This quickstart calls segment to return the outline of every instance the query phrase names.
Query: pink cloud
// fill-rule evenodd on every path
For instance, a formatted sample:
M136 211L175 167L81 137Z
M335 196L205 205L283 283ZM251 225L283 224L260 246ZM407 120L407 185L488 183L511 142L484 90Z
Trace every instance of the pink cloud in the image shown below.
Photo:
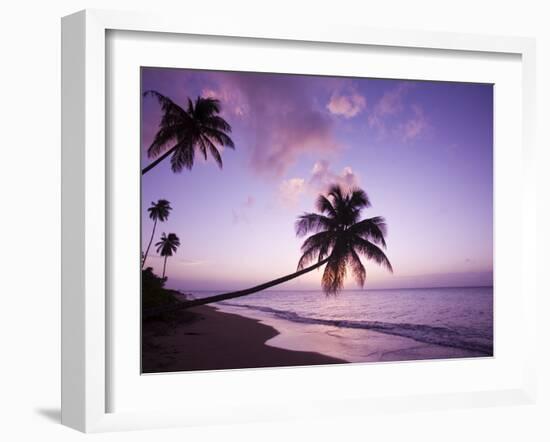
M344 167L340 173L333 171L329 162L325 160L320 160L315 163L307 180L303 178L294 178L283 181L279 188L279 199L282 204L288 207L293 207L297 205L302 195L307 193L314 196L327 192L331 185L338 184L347 189L359 187L359 177L350 166Z
M242 117L246 115L248 111L245 105L244 100L240 93L240 91L234 88L229 88L223 87L215 89L216 88L207 87L202 90L201 95L208 98L214 98L220 100L223 104L222 109L222 113L226 117L230 116L235 117Z
M283 181L279 187L279 202L286 207L294 207L299 201L300 197L306 190L306 183L304 179L300 178L291 178Z
M403 109L403 98L404 96L410 88L409 83L400 83L393 89L383 94L375 109L376 113L381 116L395 114Z
M277 177L281 176L305 154L328 154L339 149L340 145L334 137L332 119L318 105L310 91L315 81L307 77L264 74L233 75L229 73L211 75L212 86L203 89L203 94L223 100L224 106L231 115L241 117L239 120L253 136L246 139L246 147L249 151L251 165L256 172Z
M415 104L405 105L404 100L405 96L413 86L412 83L402 82L391 90L384 93L373 109L368 118L369 126L377 130L379 137L384 137L391 135L399 138L403 141L409 141L416 138L425 132L428 127L427 119L422 108Z
M340 173L337 173L332 170L329 162L325 160L320 160L315 163L312 169L308 184L311 191L315 193L324 193L332 184L338 184L347 189L359 186L359 178L350 166L344 167Z
M342 116L346 118L352 118L362 111L366 106L366 98L355 92L348 95L342 95L335 92L332 95L326 107L332 114Z
M401 125L399 129L403 140L406 141L412 140L420 135L425 131L428 126L428 124L422 108L416 105L412 105L413 114L411 118L410 118Z
M403 111L404 107L403 102L404 97L410 87L410 83L403 83L399 83L399 84L391 90L384 93L380 99L375 105L368 118L368 122L370 127L376 128L381 136L385 135L387 131L385 119L390 116L393 116Z

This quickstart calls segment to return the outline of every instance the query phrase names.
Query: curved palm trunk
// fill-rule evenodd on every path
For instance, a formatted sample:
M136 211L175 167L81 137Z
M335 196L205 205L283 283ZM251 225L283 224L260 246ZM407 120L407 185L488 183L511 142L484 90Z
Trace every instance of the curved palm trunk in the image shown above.
M328 257L318 263L289 275L281 277L271 281L246 289L217 295L185 302L177 307L179 309L183 309L222 301L244 296L258 292L288 281L311 271L322 266L328 261Z
M171 154L172 154L175 149L175 147L173 147L166 152L143 169L142 170L142 176L162 161Z
M148 255L149 250L153 240L156 227L157 223L157 219L155 219L154 225L150 240L143 259L142 266L142 270L143 268Z

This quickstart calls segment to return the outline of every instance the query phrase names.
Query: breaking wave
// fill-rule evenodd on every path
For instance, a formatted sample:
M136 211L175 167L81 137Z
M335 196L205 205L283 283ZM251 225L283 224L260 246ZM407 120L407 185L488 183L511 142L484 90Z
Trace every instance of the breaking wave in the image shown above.
M400 323L395 323L372 321L336 320L301 316L295 312L248 304L239 304L227 302L221 302L222 305L253 310L269 314L277 318L299 323L310 324L316 324L343 328L373 330L377 332L409 338L423 343L434 344L483 353L488 356L493 356L493 346L491 341L474 334L470 329L456 330L445 327L431 326L422 324Z

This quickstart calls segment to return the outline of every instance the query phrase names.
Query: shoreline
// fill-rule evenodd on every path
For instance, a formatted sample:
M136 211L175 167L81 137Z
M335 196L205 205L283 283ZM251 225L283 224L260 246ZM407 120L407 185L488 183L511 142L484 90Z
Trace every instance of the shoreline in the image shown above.
M176 312L170 316L145 321L142 326L142 373L153 373L301 366L336 364L468 358L492 357L481 352L436 344L421 342L411 338L366 329L356 330L324 325L297 323L248 311L244 314L238 307L216 306L200 306Z
M232 313L223 312L211 306L200 306L176 313L169 325L163 320L150 320L142 323L142 373L152 373L228 369L279 367L337 364L348 363L348 361L316 352L291 350L267 345L266 342L280 335L278 330L257 320Z
M405 361L418 361L422 360L493 357L480 351L418 341L413 338L366 329L349 329L333 326L299 323L260 314L247 310L245 317L238 307L220 306L222 312L254 319L277 330L278 334L266 342L267 346L291 350L301 351L305 350L318 352L330 356L343 359L350 363L394 362ZM361 342L359 346L354 346L354 342Z

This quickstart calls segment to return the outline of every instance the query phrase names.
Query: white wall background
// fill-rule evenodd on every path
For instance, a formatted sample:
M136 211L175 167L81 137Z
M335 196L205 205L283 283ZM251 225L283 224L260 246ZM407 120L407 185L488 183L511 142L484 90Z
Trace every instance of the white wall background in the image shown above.
M162 10L180 14L183 20L207 20L214 15L224 15L229 20L260 20L351 24L378 27L535 36L538 44L538 159L540 187L539 200L539 270L542 277L547 261L545 250L549 245L548 179L550 138L546 129L550 121L548 101L550 94L550 16L542 1L528 0L514 2L467 0L444 2L440 0L332 1L279 0L270 2L237 0L186 1L100 0L63 0L51 1L14 0L4 3L0 17L0 131L0 233L0 438L7 441L47 439L62 441L82 440L86 437L111 441L163 439L172 440L230 441L235 440L332 440L336 439L451 441L475 440L526 441L550 440L548 421L550 414L550 335L546 312L550 311L549 297L540 297L540 398L537 405L531 406L370 416L362 420L338 419L320 422L295 422L109 434L87 436L59 426L60 286L60 17L86 7L134 10ZM539 280L540 293L550 294L549 283Z

